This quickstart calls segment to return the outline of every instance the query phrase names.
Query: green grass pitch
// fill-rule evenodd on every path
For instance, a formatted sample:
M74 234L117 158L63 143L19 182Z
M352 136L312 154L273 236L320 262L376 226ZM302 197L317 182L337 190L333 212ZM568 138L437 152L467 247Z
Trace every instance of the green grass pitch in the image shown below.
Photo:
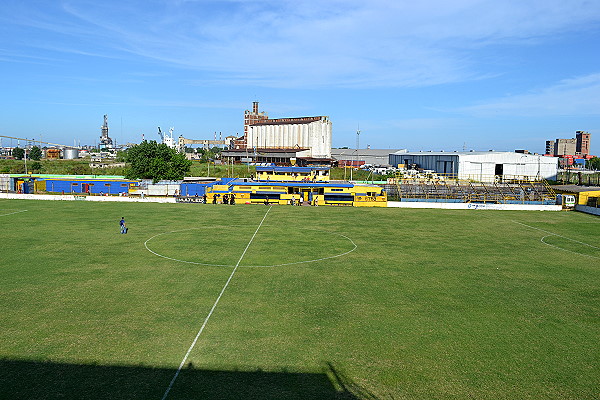
M137 204L0 200L0 399L162 399L193 340L227 282L232 277L166 399L597 399L600 395L600 218L574 212L509 212L273 206L256 205ZM130 229L128 235L119 235L118 221L124 215ZM256 235L240 260L255 231Z

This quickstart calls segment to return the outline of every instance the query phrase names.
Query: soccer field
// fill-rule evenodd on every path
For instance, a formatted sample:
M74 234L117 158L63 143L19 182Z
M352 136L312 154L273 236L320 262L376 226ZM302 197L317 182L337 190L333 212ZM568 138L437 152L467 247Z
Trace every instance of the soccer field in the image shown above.
M77 202L0 200L0 305L0 399L528 399L597 399L600 395L600 218L576 212L530 212L391 209L369 208ZM130 233L119 235L119 219L124 215Z

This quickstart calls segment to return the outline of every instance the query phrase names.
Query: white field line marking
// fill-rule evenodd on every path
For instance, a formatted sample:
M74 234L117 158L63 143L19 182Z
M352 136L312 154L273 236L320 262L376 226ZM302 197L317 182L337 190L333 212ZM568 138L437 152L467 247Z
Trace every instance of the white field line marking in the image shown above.
M316 262L339 257L346 255L356 250L358 246L354 243L352 239L342 234L336 232L332 232L316 229L310 229L313 230L323 232L340 236L348 240L354 247L350 250L336 255L314 259L280 264L259 266L255 265L240 265L239 268L271 268L275 267L293 265L307 263ZM233 265L213 264L190 261L182 260L165 256L154 251L149 248L147 243L153 239L159 236L171 233L181 232L190 230L201 229L199 228L191 228L187 229L173 231L160 233L151 237L144 242L144 245L148 251L157 256L173 261L191 264L200 265L222 267L234 267Z
M581 255L587 257L593 258L600 259L600 257L585 254L566 249L551 244L544 241L544 240L546 237L555 236L560 236L558 235L548 235L541 238L540 241L546 245L553 247L557 249L576 254ZM592 246L590 247L594 247L596 246Z
M555 236L587 246L596 249L600 249L599 247L573 239L551 232L522 223L517 221L512 221L518 224L549 234L541 238L540 241L546 245L568 252L588 257L595 258L600 258L595 256L585 254L562 248L548 243L543 240L550 236Z
M352 243L354 247L350 250L336 255L315 259L310 260L279 264L275 265L263 266L241 266L248 268L266 268L284 266L300 264L307 263L316 262L325 260L340 257L346 255L356 250L358 246L348 237L344 235L339 233L333 232L321 231L324 232L334 234L343 237Z
M548 235L552 235L560 237L577 243L587 246L597 249L600 249L600 247L595 246L573 239L557 234L553 232L548 231L538 228L516 221L512 221L518 224L520 224L530 228L538 230L550 234Z
M263 217L259 225L247 245L233 270L206 318L205 319L200 329L194 339L191 345L187 351L167 389L163 395L162 400L166 399L168 395L190 354L195 345L207 324L209 319L213 313L223 294L228 286L236 271L240 263L247 251L267 216L272 207L271 205Z
M5 214L0 214L0 216L6 216L15 214L23 212L27 212L29 210L19 210L21 211L17 211Z
M227 267L233 267L233 265L211 264L197 262L189 261L182 260L173 258L157 253L149 248L147 244L149 241L159 236L171 233L174 233L189 230L198 229L200 228L192 228L188 229L166 232L160 233L151 237L144 242L144 245L148 251L157 256L170 260L178 262L193 264L210 266Z

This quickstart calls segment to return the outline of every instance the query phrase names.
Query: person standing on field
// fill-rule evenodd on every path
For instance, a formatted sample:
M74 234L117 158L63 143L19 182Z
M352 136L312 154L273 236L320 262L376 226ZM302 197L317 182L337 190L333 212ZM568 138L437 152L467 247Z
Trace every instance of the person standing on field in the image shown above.
M127 233L126 223L124 217L122 217L120 221L120 233L123 234Z

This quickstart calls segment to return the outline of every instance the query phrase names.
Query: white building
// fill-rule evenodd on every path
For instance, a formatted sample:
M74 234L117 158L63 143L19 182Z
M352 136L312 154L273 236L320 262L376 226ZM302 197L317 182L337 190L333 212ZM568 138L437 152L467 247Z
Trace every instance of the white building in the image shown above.
M510 178L519 177L526 179L536 179L541 178L555 180L558 168L558 158L545 156L510 152L476 152L415 152L400 154L389 154L389 161L392 166L403 165L408 168L412 166L426 170L430 170L437 173L454 174L461 179L469 179L481 181L490 181L504 177Z
M309 151L306 157L327 159L331 158L332 124L328 117L324 116L313 117L268 119L248 126L247 141L247 149L305 149Z

